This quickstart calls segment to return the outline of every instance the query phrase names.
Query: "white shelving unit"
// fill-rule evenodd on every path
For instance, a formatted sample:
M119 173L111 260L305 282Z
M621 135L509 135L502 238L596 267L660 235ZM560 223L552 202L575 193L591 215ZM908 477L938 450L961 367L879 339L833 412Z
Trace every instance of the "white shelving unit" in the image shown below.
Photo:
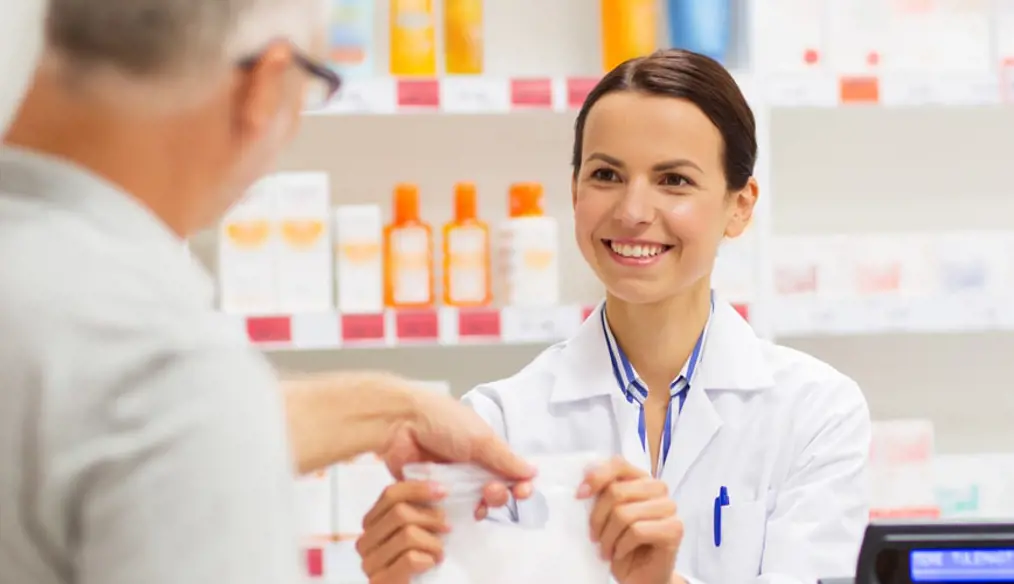
M770 0L761 16L752 0L739 0L732 57L728 64L753 105L758 122L760 158L756 173L762 186L761 210L751 233L725 261L736 277L748 270L751 287L746 302L750 320L761 334L773 337L787 326L786 303L774 297L774 237L1014 229L1014 196L1005 160L1014 149L1014 83L1006 39L1012 2L1001 0L981 3L984 19L954 19L947 46L958 46L959 34L986 22L988 58L971 61L978 53L965 50L965 61L949 57L941 67L922 66L909 48L902 67L892 65L891 55L901 55L901 42L893 37L940 25L933 19L898 20L884 12L887 2L854 1L869 22L857 29L878 52L878 66L845 60L841 30L860 21L840 0L811 1L817 16L774 27L761 19L802 0ZM577 316L600 297L602 291L572 243L569 164L575 109L600 72L598 8L586 0L486 0L486 74L478 77L398 80L383 76L348 80L343 94L328 111L305 117L300 135L284 155L278 170L321 170L329 172L334 203L380 203L388 208L394 183L406 180L421 185L424 218L437 227L451 216L453 183L471 179L479 187L480 215L494 225L505 216L507 186L515 181L539 181L546 186L548 212L561 220L564 312ZM930 418L936 425L938 451L953 453L1014 451L1014 432L1009 432L1014 400L1006 379L1014 376L1014 318L970 317L951 326L930 323L918 314L936 315L938 306L924 301L905 323L879 321L859 303L828 304L821 309L863 324L846 331L799 324L776 339L825 359L861 382L876 418ZM477 381L509 375L551 341L566 335L573 321L540 339L487 336L479 343L450 341L447 311L434 311L437 328L406 346L397 336L397 316L387 315L381 351L332 351L348 344L342 335L339 315L294 315L287 325L316 339L306 344L291 338L268 344L281 368L318 369L353 366L388 366L417 377L449 379L458 395ZM812 68L793 63L779 34L791 25L814 27L813 39L821 58ZM376 66L387 64L386 2L377 3ZM195 241L196 253L211 259L211 237ZM993 312L1012 312L1000 296ZM265 331L283 325L257 322Z

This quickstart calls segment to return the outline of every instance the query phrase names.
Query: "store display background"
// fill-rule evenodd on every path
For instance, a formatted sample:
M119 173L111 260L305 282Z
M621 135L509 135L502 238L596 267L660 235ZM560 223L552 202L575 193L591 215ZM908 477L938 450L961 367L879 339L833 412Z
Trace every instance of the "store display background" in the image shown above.
M756 101L754 107L771 128L762 152L768 163L763 195L771 206L771 228L779 235L986 229L1014 229L1014 194L1006 167L1014 147L1014 109L1008 107L891 109L868 107L768 111ZM437 228L451 218L453 182L470 179L478 184L481 216L495 227L505 216L508 183L535 180L545 184L547 212L561 221L561 290L563 303L591 303L601 296L601 288L575 249L571 217L570 168L574 113L532 113L493 115L314 116L305 118L300 134L281 159L278 170L328 171L334 204L375 203L389 210L392 187L399 181L417 182L422 190L422 215ZM828 361L861 383L876 419L929 418L935 423L937 450L944 453L1014 452L1014 432L1009 431L1014 407L1014 335L1007 333L912 334L785 338L778 340ZM559 0L555 2L486 0L487 74L500 76L597 74L599 70L598 13L586 0ZM416 378L448 380L457 396L480 382L513 374L545 346L495 346L441 348L437 347L273 353L270 358L283 369L312 371L354 367L391 368ZM377 73L386 65L386 1L377 10ZM730 68L750 76L749 47L741 42L734 48ZM214 266L214 236L208 233L194 240L194 252ZM749 27L742 19L736 25L741 40Z

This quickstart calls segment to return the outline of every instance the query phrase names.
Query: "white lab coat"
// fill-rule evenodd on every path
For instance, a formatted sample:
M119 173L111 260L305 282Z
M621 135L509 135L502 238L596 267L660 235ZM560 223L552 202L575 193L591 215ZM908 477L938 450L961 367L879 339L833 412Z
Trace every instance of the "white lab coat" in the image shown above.
M677 560L677 572L695 584L772 583L811 584L821 577L852 576L868 513L867 461L872 427L867 405L856 383L830 366L800 352L763 341L727 302L716 299L702 360L673 431L672 446L662 475L677 505L686 529ZM597 310L571 339L549 348L515 376L475 388L463 398L520 454L529 455L594 451L606 456L621 454L647 472L650 465L637 433L638 408L624 398L613 375ZM722 544L714 544L714 505L721 486L727 487L730 504L721 511ZM522 502L515 511L523 522L526 503Z

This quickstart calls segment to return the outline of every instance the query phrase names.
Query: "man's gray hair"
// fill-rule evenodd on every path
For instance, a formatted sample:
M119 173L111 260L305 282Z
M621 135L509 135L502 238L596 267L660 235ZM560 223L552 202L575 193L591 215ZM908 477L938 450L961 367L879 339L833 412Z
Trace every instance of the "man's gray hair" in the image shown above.
M228 63L252 55L274 40L286 40L301 48L307 48L316 27L320 27L325 3L321 0L51 0L47 26L49 49L78 67L117 70L126 75L142 77L181 72Z

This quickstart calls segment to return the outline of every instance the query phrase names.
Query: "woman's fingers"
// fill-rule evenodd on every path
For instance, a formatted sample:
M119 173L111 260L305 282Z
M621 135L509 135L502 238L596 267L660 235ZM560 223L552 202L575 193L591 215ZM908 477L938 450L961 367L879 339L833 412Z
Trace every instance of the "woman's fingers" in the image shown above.
M367 529L382 517L394 506L404 502L423 505L432 505L443 499L446 494L445 489L440 484L421 481L401 481L388 486L384 491L379 499L363 519L363 529Z
M357 550L361 556L368 554L374 549L390 538L397 532L410 526L415 526L430 532L444 533L448 530L444 511L436 507L421 507L406 503L399 503L389 509L387 513L376 520L367 528L357 542Z
M372 575L369 575L369 584L409 584L414 576L424 573L435 566L436 562L433 556L418 551L408 551L397 558L395 562Z
M439 537L432 533L416 525L410 525L397 531L389 538L373 549L363 557L362 566L363 572L371 576L397 564L398 560L407 554L412 554L413 561L409 562L413 567L419 564L417 556L422 554L431 558L434 564L441 562L443 551L443 546Z
M673 550L679 549L683 537L684 527L682 522L676 515L664 519L641 521L632 525L625 531L621 535L615 544L612 556L613 560L621 560L641 546L650 546L658 548L667 548Z
M639 545L653 543L652 538L660 537L655 526L655 522L676 518L676 505L667 497L633 502L620 505L613 508L603 530L599 542L603 559L616 559L617 543L625 538Z
M615 481L602 491L595 503L590 516L590 531L593 541L601 541L607 522L616 507L630 503L655 499L659 499L669 501L668 487L664 482L654 479L640 479L638 480Z

